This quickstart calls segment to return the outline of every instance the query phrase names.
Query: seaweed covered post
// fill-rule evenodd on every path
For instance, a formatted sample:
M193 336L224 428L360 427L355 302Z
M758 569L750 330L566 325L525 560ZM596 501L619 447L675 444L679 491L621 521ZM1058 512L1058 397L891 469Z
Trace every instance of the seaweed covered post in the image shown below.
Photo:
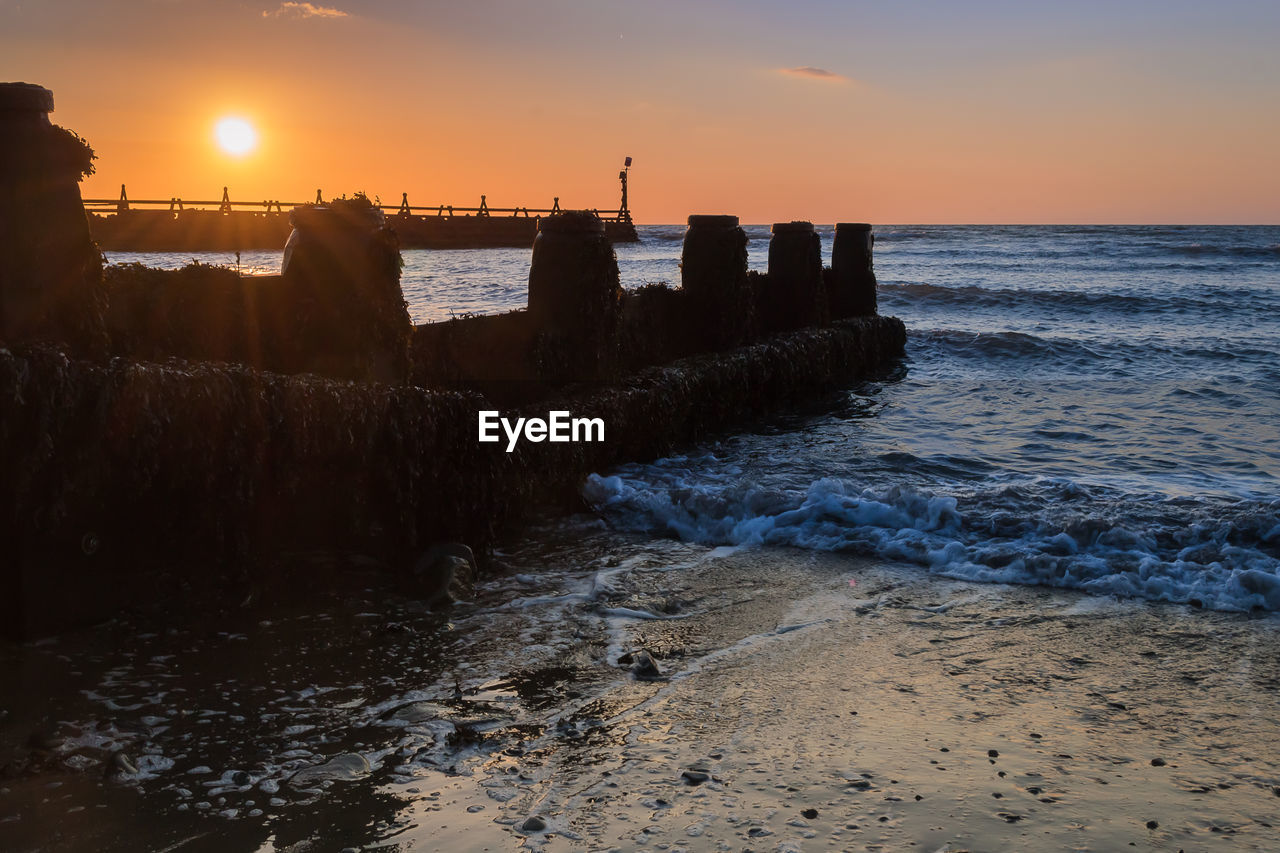
M690 318L707 349L721 349L741 345L749 335L753 312L752 295L747 274L747 237L735 215L690 215L681 256L682 285L689 301Z
M828 319L820 240L811 221L793 221L773 224L768 257L768 285L770 306L780 330L823 325Z
M107 341L103 319L102 260L91 238L78 184L81 178L93 172L94 152L78 135L51 123L47 115L55 108L51 90L28 83L4 83L0 85L0 340L7 342L48 341L67 346L76 354L94 357L106 355Z
M540 377L553 382L609 379L617 365L617 332L621 310L621 291L616 257L601 220L590 211L568 211L541 219L534 244L529 277L528 310L538 334L533 355Z
M866 316L877 312L876 283L873 266L873 236L870 223L836 223L834 237L831 274L828 280L828 297L832 317Z
M272 330L273 335L288 343L284 368L289 372L315 372L334 377L365 381L400 382L408 378L411 325L400 284L401 261L396 234L386 226L384 214L361 194L351 199L334 200L325 205L295 207L289 219L295 228L285 247L282 271L284 288L297 309L293 328Z

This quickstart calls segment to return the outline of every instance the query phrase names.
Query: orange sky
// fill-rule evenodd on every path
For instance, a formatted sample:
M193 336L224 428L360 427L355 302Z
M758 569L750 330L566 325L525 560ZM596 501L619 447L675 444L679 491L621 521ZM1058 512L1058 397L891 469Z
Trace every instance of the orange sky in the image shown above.
M114 197L125 182L131 197L213 198L228 184L236 200L301 200L363 190L387 202L474 205L485 192L491 206L528 205L617 206L617 169L632 154L632 209L640 222L680 222L690 212L730 212L752 223L795 218L883 222L1280 222L1280 4L1184 2L1036 4L1002 2L877 4L815 0L785 4L735 0L689 2L330 0L315 3L213 0L0 0L0 79L41 83L56 92L55 121L86 136L99 154L98 173L83 184L84 195ZM255 123L261 145L242 159L220 152L212 137L215 120L231 113Z

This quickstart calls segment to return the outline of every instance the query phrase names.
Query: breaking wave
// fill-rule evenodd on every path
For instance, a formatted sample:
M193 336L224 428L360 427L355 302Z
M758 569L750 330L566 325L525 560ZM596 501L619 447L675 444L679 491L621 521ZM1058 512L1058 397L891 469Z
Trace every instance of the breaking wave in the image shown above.
M763 488L745 479L709 476L699 465L668 459L650 466L628 466L611 476L591 476L583 494L614 525L625 530L665 534L708 545L786 546L825 551L842 551L915 564L941 576L975 581L1043 585L1231 611L1280 610L1280 500L1220 500L1124 494L1063 479L992 482L969 494L950 495L897 486L881 490L866 489L846 480L824 477L796 489Z

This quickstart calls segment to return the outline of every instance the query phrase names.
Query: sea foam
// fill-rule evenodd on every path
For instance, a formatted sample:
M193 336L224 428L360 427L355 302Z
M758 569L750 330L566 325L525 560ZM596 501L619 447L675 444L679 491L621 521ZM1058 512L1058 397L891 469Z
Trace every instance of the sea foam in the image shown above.
M629 467L611 476L590 476L583 495L621 529L659 533L714 546L785 546L828 551L846 551L915 564L933 573L955 579L1074 588L1094 593L1190 604L1218 610L1280 610L1280 501L1241 500L1235 503L1110 494L1061 479L989 486L961 498L898 486L876 491L838 478L823 478L796 489L763 489L743 480L703 477L696 469L662 464Z

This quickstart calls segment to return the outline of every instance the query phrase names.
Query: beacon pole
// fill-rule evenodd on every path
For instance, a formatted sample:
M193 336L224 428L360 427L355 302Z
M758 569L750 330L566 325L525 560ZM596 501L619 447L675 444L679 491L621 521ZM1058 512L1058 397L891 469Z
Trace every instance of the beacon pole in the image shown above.
M621 185L621 203L618 215L619 221L631 221L629 210L628 199L628 177L629 169L632 164L632 156L625 157L624 168L619 174Z

